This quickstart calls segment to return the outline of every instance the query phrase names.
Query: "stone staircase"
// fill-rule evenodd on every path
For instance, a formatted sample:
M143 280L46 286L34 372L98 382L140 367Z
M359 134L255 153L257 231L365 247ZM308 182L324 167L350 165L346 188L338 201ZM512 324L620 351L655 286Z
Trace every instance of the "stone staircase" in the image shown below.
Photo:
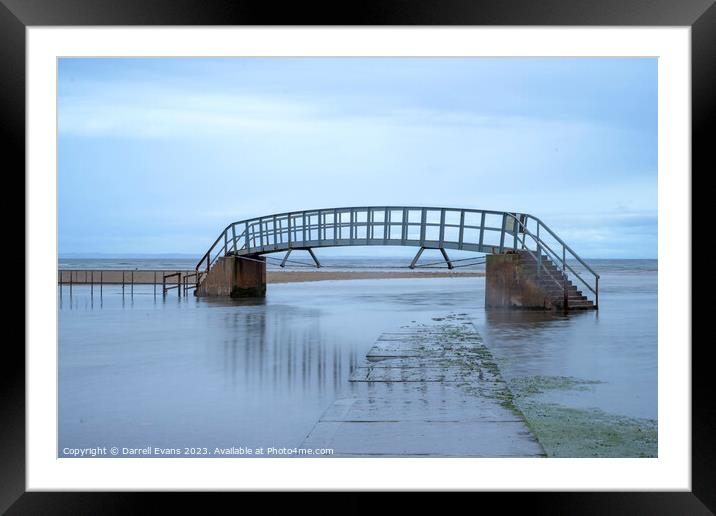
M518 251L521 274L526 279L530 279L540 290L545 298L545 307L554 309L567 310L590 310L596 308L595 304L562 272L548 256L543 255L541 261L542 268L537 275L538 264L536 257L525 251Z

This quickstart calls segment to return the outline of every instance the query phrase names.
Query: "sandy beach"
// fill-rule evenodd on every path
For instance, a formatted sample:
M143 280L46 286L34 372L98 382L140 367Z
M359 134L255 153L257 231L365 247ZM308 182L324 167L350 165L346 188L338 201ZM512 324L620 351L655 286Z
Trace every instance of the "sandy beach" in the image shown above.
M444 270L420 271L416 270L402 271L335 271L319 270L297 271L281 271L269 270L267 274L267 283L287 283L335 280L384 279L460 277L479 277L484 276L484 272L469 271L459 272ZM189 281L194 281L193 270L184 270L180 271L170 270L67 270L59 269L58 274L58 282L62 284L156 284L161 284L165 274L181 272L182 278L191 273ZM175 284L177 280L177 274L166 278L166 284Z
M461 277L475 277L484 276L484 272L464 272L442 271L408 271L404 272L398 271L269 271L267 274L267 283L286 283L331 280L381 279L416 278Z

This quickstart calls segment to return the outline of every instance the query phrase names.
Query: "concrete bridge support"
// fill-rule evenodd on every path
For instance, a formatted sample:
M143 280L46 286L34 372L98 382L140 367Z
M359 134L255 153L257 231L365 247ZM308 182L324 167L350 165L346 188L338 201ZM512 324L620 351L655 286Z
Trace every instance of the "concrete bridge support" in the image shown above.
M486 259L486 285L485 304L486 308L542 309L549 310L587 310L596 309L597 305L586 297L567 276L563 268L558 267L548 256L543 255L539 261L535 253L524 250L520 250L501 254L488 255Z
M525 267L519 253L495 254L486 256L485 308L493 308L554 309L552 301L542 288L534 276L534 271Z
M266 291L266 263L264 257L253 255L254 256L239 257L232 255L219 257L196 291L196 295L202 297L231 297L235 298L256 297L265 297Z

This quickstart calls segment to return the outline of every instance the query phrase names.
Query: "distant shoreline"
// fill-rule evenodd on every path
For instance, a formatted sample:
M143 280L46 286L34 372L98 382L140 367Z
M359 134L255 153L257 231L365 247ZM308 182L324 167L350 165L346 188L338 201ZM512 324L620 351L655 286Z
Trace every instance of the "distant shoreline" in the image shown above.
M285 272L269 271L267 274L267 283L289 283L315 281L338 280L375 279L425 278L460 277L481 277L485 275L484 272L465 272L443 271L408 271L404 272L390 271L372 271L368 272L360 271L289 271Z
M308 271L267 271L267 283L292 283L337 280L429 278L462 277L484 277L485 273L480 271L420 271L416 270L404 271L339 271L312 270ZM145 270L91 269L85 270L71 269L58 269L58 283L65 284L137 284L162 284L164 274L181 272L183 277L196 271L190 270ZM177 280L177 275L166 278L166 284L175 284ZM194 282L194 277L190 276L190 282Z

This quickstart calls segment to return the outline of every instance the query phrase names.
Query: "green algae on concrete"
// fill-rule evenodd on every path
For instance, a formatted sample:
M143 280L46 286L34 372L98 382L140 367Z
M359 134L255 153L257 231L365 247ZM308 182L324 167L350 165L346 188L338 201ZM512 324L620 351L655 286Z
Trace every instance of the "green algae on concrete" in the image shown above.
M563 376L546 376L539 375L535 376L514 378L510 383L512 388L522 397L540 394L549 390L579 390L581 391L588 390L588 386L603 383L603 382L595 380L587 380L573 377Z
M353 369L350 380L351 388L327 410L303 442L302 447L330 447L335 450L334 456L455 457L545 457L545 452L527 425L524 416L510 403L511 395L490 354L471 322L463 320L459 315L432 319L438 324L403 326L399 331L383 333L368 353L364 362Z
M541 375L509 379L500 389L487 390L469 380L469 375L477 369L499 377L501 373L497 361L481 339L468 353L458 352L444 365L459 366L465 374L465 381L459 385L467 392L479 397L491 397L497 400L501 406L526 421L527 425L537 438L549 457L657 457L658 426L656 420L635 418L607 413L598 409L588 409L574 408L540 400L539 396L548 391L562 390L567 391L587 391L593 386L604 382L565 376L551 376ZM453 327L444 327L445 333L455 340L461 340L469 334L461 335L462 329ZM462 317L451 315L447 319L462 319Z
M443 361L444 365L460 367L464 381L458 384L465 392L480 397L494 399L502 407L517 417L525 421L528 427L530 426L525 414L516 406L513 394L506 383L502 380L500 370L492 354L480 336L479 339L469 351L457 351L452 358ZM469 331L451 326L443 326L443 332L452 339L462 341L479 334L475 331ZM486 389L483 382L476 383L470 380L474 372L478 374L479 379L483 380L484 375L492 376L494 384L490 389ZM463 314L450 314L446 319L462 321L468 320Z
M657 422L651 419L635 418L607 413L598 409L586 409L567 407L556 403L539 400L539 395L549 390L587 390L589 385L596 384L601 382L570 377L550 376L533 376L513 379L509 382L515 406L519 408L524 415L530 428L534 432L549 457L657 457L658 433Z
M552 403L518 402L517 402L527 420L528 425L536 435L549 457L617 457L621 458L638 457L656 457L658 442L657 421L649 419L640 419L606 413L597 409L575 409Z

